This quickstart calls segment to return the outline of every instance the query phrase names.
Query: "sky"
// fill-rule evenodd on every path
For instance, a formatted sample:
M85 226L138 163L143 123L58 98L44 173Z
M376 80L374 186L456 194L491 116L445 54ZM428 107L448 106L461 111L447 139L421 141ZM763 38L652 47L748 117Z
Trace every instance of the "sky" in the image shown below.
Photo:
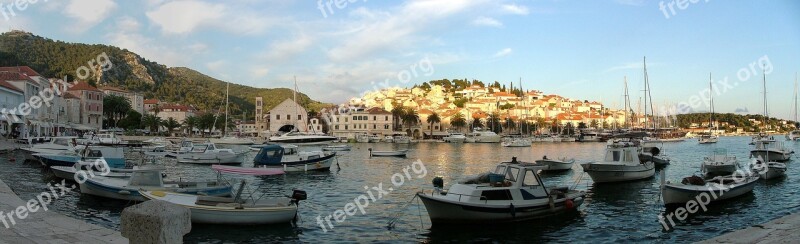
M188 67L229 82L264 88L292 87L295 76L300 91L322 102L340 103L368 91L387 86L409 87L433 79L471 79L517 85L521 79L523 89L534 89L575 99L599 101L614 109L623 107L623 81L627 78L631 101L635 110L643 94L643 66L645 56L652 97L657 106L674 105L681 111L709 111L703 90L709 87L709 73L714 81L715 111L762 114L762 78L766 72L769 115L792 119L795 74L800 71L800 1L692 0L688 1L602 0L595 1L539 0L518 1L502 0L407 0L400 1L336 0L287 1L283 0L152 0L130 1L94 0L39 0L22 7L8 5L13 0L0 0L3 10L0 19L5 30L22 29L44 37L69 42L113 45L133 51L150 60L173 67Z

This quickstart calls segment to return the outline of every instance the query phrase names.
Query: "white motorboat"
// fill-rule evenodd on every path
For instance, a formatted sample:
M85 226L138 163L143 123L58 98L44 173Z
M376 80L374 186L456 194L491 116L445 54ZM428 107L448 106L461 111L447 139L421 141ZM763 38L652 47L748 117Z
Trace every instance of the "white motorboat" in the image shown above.
M494 132L491 131L475 130L471 133L467 134L465 141L467 142L476 143L497 143L501 142L501 137Z
M308 199L306 192L299 190L294 190L291 197L265 197L265 195L257 196L255 192L263 192L259 189L251 190L245 190L245 182L243 180L232 197L210 197L160 191L142 191L141 193L145 198L153 200L163 200L189 209L191 213L191 219L193 223L208 224L241 225L255 225L288 223L297 217L299 201ZM214 169L221 173L243 175L268 176L284 173L271 169L267 170L250 168L230 167L215 165Z
M794 130L787 134L787 135L786 139L790 141L800 141L800 130Z
M313 151L299 151L296 145L269 145L262 148L254 158L253 161L255 167L271 169L279 169L286 172L326 171L330 169L336 154L335 152Z
M465 142L466 138L466 135L462 133L449 133L449 135L443 138L444 141L450 143L461 143Z
M332 136L315 134L311 134L298 132L289 132L278 136L274 136L269 138L269 142L274 143L290 144L301 145L323 145L328 144L338 139Z
M403 144L407 144L411 143L411 138L409 137L404 133L396 133L394 134L393 135L394 143Z
M321 148L324 151L349 151L351 150L351 146L349 145L332 145Z
M76 145L76 141L77 137L52 137L48 143L34 144L30 144L29 143L30 147L24 147L19 149L26 152L26 160L37 160L33 155L38 153L43 154L62 154L67 151L73 150Z
M653 177L655 173L655 164L651 161L641 162L637 154L638 149L633 143L624 141L610 141L606 149L606 153L603 161L585 163L581 164L584 171L592 178L595 183L617 182L630 181L645 179Z
M372 143L376 143L381 141L381 137L378 135L372 134L374 135L369 135L368 138L368 142Z
M701 170L704 174L709 175L731 175L738 169L738 165L736 157L734 156L727 155L727 149L719 148L715 150L713 155L705 157L702 165Z
M568 159L564 158L558 159L548 159L546 156L542 158L544 159L536 160L536 165L546 166L541 171L564 171L572 169L572 167L575 161L574 159Z
M238 145L251 145L255 144L254 140L250 138L245 138L229 136L225 136L227 137L218 138L220 139L214 138L210 139L210 142L217 144Z
M756 173L758 173L761 179L769 180L784 177L787 169L786 164L778 162L766 162L760 159L756 159L751 166L751 170Z
M119 144L123 142L121 139L116 136L116 134L112 133L105 133L101 134L97 134L93 136L90 140L91 143L98 144Z
M192 151L194 144L193 142L185 138L181 141L181 142L178 148L174 150L169 150L165 156L166 157L177 158L178 155L186 153Z
M507 138L500 144L504 147L530 147L532 144L530 140L531 139L520 137L514 137L512 138Z
M687 177L680 183L672 183L668 182L662 185L661 195L665 205L677 205L682 206L690 201L700 201L697 199L707 199L711 202L716 202L741 196L752 191L759 177L755 175L745 175L740 177L728 176L719 176L709 179L704 179L698 176Z
M574 142L577 140L573 137L569 136L561 136L560 138L560 142Z
M751 151L751 155L756 158L761 158L767 161L776 161L781 162L790 160L792 155L794 151L788 148L784 147L782 142L777 142L773 140L760 140L755 142L755 148Z
M196 144L191 151L177 155L177 160L179 163L202 164L240 164L243 162L247 152L235 152L231 149L216 148L218 147L213 143Z
M543 170L544 166L520 162L513 158L511 162L503 162L496 166L495 170L491 173L465 180L451 186L446 192L441 190L444 184L441 178L434 179L435 190L429 193L420 192L416 194L422 201L433 224L452 223L460 224L471 223L484 225L489 223L526 221L575 211L584 202L585 192L562 187L547 188L536 171Z
M701 134L698 138L699 145L700 144L708 144L717 143L719 139L720 138L716 135L706 134Z
M361 143L369 143L370 137L368 134L357 134L355 137L356 142Z
M408 149L393 151L375 151L371 148L367 149L370 153L370 157L406 157L409 150Z
M162 173L164 168L135 168L131 173L130 178L116 178L100 176L95 176L87 178L84 182L79 182L80 190L82 194L86 194L114 199L132 201L146 201L147 199L140 194L140 191L169 191L181 193L202 195L209 196L229 196L231 193L231 186L219 184L218 182L168 182L164 181Z
M392 143L394 142L394 138L390 135L388 135L383 138L383 142Z
M593 131L584 131L580 134L578 142L579 141L582 142L598 142L600 141L600 137L598 133Z

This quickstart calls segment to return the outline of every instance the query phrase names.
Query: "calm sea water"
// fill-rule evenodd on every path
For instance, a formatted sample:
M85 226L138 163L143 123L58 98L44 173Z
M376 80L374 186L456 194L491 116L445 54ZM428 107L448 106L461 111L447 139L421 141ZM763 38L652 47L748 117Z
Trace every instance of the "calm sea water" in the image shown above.
M576 164L570 172L542 176L549 185L575 185L579 189L587 191L587 200L577 213L550 219L507 225L486 224L477 226L432 226L423 205L413 198L416 191L430 190L432 177L443 176L446 187L464 176L490 171L498 162L510 160L513 155L524 161L532 161L546 155L551 158L568 157L581 162L602 159L605 143L579 143L535 144L529 148L505 148L497 144L469 144L417 143L410 146L378 143L374 144L354 144L351 152L341 152L338 158L339 167L334 166L330 172L316 173L294 173L281 176L244 178L256 186L261 186L263 192L288 196L294 188L308 191L309 199L301 202L299 220L296 225L236 226L193 225L192 232L185 237L185 241L195 243L332 242L567 242L694 242L767 221L797 211L800 206L800 198L794 197L800 187L800 168L788 161L787 179L758 183L753 192L739 199L711 206L708 212L695 214L671 231L664 231L658 217L666 211L659 199L659 176L645 181L595 186ZM715 145L698 145L695 140L664 144L665 151L672 159L672 164L664 169L667 180L675 181L699 171L700 160L717 148L725 148L743 164L747 162L750 147L748 137L724 137ZM93 197L73 192L53 203L52 209L69 216L117 230L121 211L132 203ZM24 199L33 198L56 180L50 172L33 163L23 163L21 153L15 163L0 157L0 163L6 166L0 173L0 178ZM330 215L366 192L364 186L375 187L380 184L385 188L393 187L391 192L365 208L366 214L357 213L325 232L317 223L316 218ZM213 180L217 177L210 167L178 164L173 160L164 159L157 162L167 167L168 178L190 180ZM411 148L408 158L370 158L367 150L370 146L376 150ZM427 172L422 178L412 169L408 170L411 179L405 179L402 186L392 186L392 176L397 173L405 176L404 169L418 160L423 163ZM396 225L391 229L386 226L396 216ZM789 147L800 148L800 143L786 142ZM136 160L132 154L129 160Z

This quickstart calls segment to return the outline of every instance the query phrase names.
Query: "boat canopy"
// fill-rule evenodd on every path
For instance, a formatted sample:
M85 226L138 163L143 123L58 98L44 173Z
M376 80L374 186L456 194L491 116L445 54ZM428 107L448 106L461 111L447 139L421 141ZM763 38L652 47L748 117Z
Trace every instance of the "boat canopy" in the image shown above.
M258 154L255 156L254 161L255 165L281 165L281 161L284 154L285 149L278 145L268 145L261 148Z

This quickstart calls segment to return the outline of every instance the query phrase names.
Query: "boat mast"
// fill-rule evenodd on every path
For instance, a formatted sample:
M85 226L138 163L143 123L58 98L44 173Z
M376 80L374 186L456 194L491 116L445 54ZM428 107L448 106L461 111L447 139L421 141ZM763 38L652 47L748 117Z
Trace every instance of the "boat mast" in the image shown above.
M652 114L653 120L653 129L655 133L656 126L655 115L653 107L653 103L652 98L650 93L650 89L649 78L647 73L646 64L646 57L644 57L644 62L643 66L644 70L645 79L645 113L646 115L647 107L647 101L649 98L650 102L650 109Z
M763 99L764 119L764 125L766 126L768 122L768 107L767 100L766 81L766 73L764 72L765 68L766 67L762 68L763 78Z
M295 103L295 115L298 116L299 116L299 111L298 113L299 107L298 109L299 104L297 100L296 94L297 90L297 80L295 75L294 77L294 83L293 96L293 100ZM293 123L294 130L298 131L299 133L299 129L297 127L297 121L296 119Z
M797 72L796 75L795 81L794 100L794 119L796 125L798 120L797 114L798 106L798 89Z
M229 97L229 83L226 82L226 97L225 116L225 123L223 126L223 135L221 136L225 136L226 132L227 132L228 118Z
M630 103L629 98L627 80L627 76L624 76L624 100L625 98L624 105L624 113L626 121L625 124L626 128L630 129L631 119L629 116Z
M713 125L714 108L713 95L712 76L710 72L709 75L709 86L710 102L711 112L709 120L709 135L713 134L711 129Z

